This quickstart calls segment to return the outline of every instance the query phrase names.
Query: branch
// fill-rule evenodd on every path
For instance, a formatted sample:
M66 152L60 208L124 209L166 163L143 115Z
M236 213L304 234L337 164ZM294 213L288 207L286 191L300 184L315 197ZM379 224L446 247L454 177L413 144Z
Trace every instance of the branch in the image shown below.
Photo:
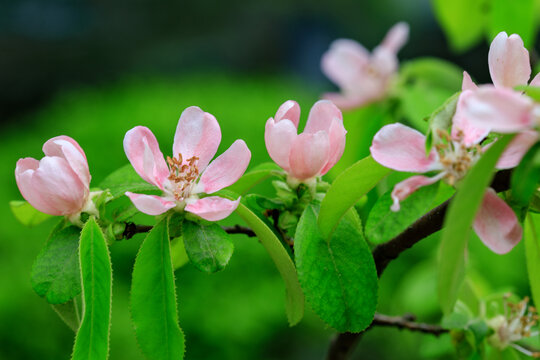
M413 314L407 314L403 316L390 316L382 314L375 314L375 316L371 326L395 327L401 330L405 329L410 331L431 334L437 336L450 331L437 325L421 323L415 322L416 318Z
M450 199L431 210L416 221L403 232L388 242L377 246L373 251L374 258L379 278L390 262L395 259L404 251L410 248L419 241L440 230L443 225L446 212L451 199ZM332 341L328 352L327 359L332 360L340 360L347 359L361 337L362 333L341 333ZM490 186L497 192L508 190L510 185L511 170L504 170L496 173Z
M149 225L139 225L132 223L126 223L126 227L123 233L123 238L127 239L131 239L135 235L139 233L145 233L150 231L154 227ZM250 237L254 237L257 235L250 228L239 226L241 225L235 225L230 227L222 227L224 231L230 234L244 234Z

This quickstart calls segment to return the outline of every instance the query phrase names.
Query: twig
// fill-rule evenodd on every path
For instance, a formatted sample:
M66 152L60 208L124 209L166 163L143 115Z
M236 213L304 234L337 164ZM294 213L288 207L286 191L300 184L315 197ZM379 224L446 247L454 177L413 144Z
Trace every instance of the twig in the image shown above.
M248 236L249 237L256 237L256 235L253 230L247 227L245 227L238 225L233 225L235 226L227 227L221 227L229 234L243 234Z
M416 318L413 314L407 314L403 316L390 316L382 314L375 314L375 316L371 326L395 327L401 330L405 329L410 331L431 334L435 336L439 336L444 333L448 332L449 330L437 325L421 323L415 322Z
M147 225L139 225L132 223L126 223L126 227L123 233L123 238L127 239L131 239L135 235L139 233L145 233L150 231L154 227ZM235 225L230 227L222 227L227 233L232 234L244 234L250 237L254 237L257 235L250 228L239 226L241 225Z

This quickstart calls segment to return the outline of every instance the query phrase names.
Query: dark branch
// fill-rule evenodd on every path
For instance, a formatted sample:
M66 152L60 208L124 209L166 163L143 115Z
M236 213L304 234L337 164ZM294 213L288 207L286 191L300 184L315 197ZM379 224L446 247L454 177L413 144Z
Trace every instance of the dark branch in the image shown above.
M416 319L414 315L410 314L407 314L403 316L390 316L382 314L376 314L371 326L395 327L401 330L405 329L411 331L424 333L431 334L438 336L445 333L449 331L437 325L421 323L415 322Z
M231 227L223 227L224 230L229 234L243 234L248 236L249 237L256 237L256 235L252 229L238 225L235 225Z
M132 223L126 223L126 227L123 233L123 238L128 239L132 238L135 235L139 233L145 233L150 231L153 226L145 225L139 225ZM230 234L244 234L250 237L255 237L256 235L250 228L244 227L237 225L229 227L223 227L223 230Z
M421 240L442 229L444 218L451 198L445 202L428 212L410 226L403 232L388 242L377 246L373 251L373 255L379 278L387 266L391 261L395 259L404 251L408 249ZM332 341L328 352L327 359L332 360L341 360L346 359L358 342L363 333L342 333L337 335ZM504 170L496 173L490 186L497 192L508 190L510 186L511 170Z

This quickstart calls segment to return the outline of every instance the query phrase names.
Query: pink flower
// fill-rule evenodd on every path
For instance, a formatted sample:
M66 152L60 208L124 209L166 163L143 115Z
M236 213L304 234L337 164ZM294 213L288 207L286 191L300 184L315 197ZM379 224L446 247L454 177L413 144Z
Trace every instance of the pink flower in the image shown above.
M169 157L165 160L153 133L146 127L138 126L127 132L124 141L125 153L137 173L146 181L164 191L162 196L125 192L139 211L151 215L159 215L173 208L183 209L210 221L222 220L231 214L237 207L240 199L233 201L216 196L212 196L199 199L198 194L202 193L211 194L234 183L243 175L250 161L251 153L243 140L236 140L225 152L210 163L216 152L221 141L221 133L219 125L214 116L201 110L195 105L184 110L180 117L175 134L173 148L173 158Z
M431 184L443 179L452 185L461 180L485 150L488 145L483 148L476 144L486 136L473 128L467 128L465 133L461 129L453 139L448 135L439 135L445 140L438 143L426 156L425 147L426 137L419 132L402 124L394 123L383 127L375 136L370 150L374 159L382 165L392 169L400 171L425 173L432 171L438 171L436 175L432 177L417 175L411 177L397 184L391 194L393 200L392 211L399 211L399 203L420 187ZM485 245L495 252L501 254L508 252L520 241L522 234L522 229L513 211L492 189L488 189L480 209L476 216L474 223L474 229ZM527 131L516 136L503 153L497 164L497 169L505 169L515 167L528 149L538 139L538 135L532 131ZM464 140L472 141L473 145L468 146Z
M76 215L92 204L89 198L89 184L91 178L85 153L76 141L67 136L58 136L47 141L43 146L44 157L39 161L33 158L24 158L17 161L15 172L16 181L22 195L33 207L42 212L52 215Z
M371 54L360 44L354 40L340 39L333 42L329 50L323 55L321 63L322 69L326 76L341 88L341 93L327 93L323 97L334 102L340 109L347 109L356 108L385 97L398 67L397 53L408 39L409 28L406 23L400 22L391 28L382 42Z
M280 106L275 116L267 121L265 129L265 141L268 152L271 158L294 179L304 182L327 173L337 162L344 152L346 131L344 127L341 111L331 102L327 100L320 100L314 104L309 114L307 123L302 134L297 135L297 131L300 115L300 107L295 101L289 100Z

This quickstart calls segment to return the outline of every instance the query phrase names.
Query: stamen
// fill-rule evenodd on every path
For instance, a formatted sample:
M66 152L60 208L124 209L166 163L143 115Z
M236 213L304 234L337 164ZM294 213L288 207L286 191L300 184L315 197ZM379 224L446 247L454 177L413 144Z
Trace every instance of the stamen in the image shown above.
M170 172L168 179L172 182L173 188L171 190L176 200L181 201L189 196L189 192L194 181L198 178L199 172L197 165L199 159L197 156L193 156L184 163L182 155L179 153L177 157L167 157L167 163L169 164Z

